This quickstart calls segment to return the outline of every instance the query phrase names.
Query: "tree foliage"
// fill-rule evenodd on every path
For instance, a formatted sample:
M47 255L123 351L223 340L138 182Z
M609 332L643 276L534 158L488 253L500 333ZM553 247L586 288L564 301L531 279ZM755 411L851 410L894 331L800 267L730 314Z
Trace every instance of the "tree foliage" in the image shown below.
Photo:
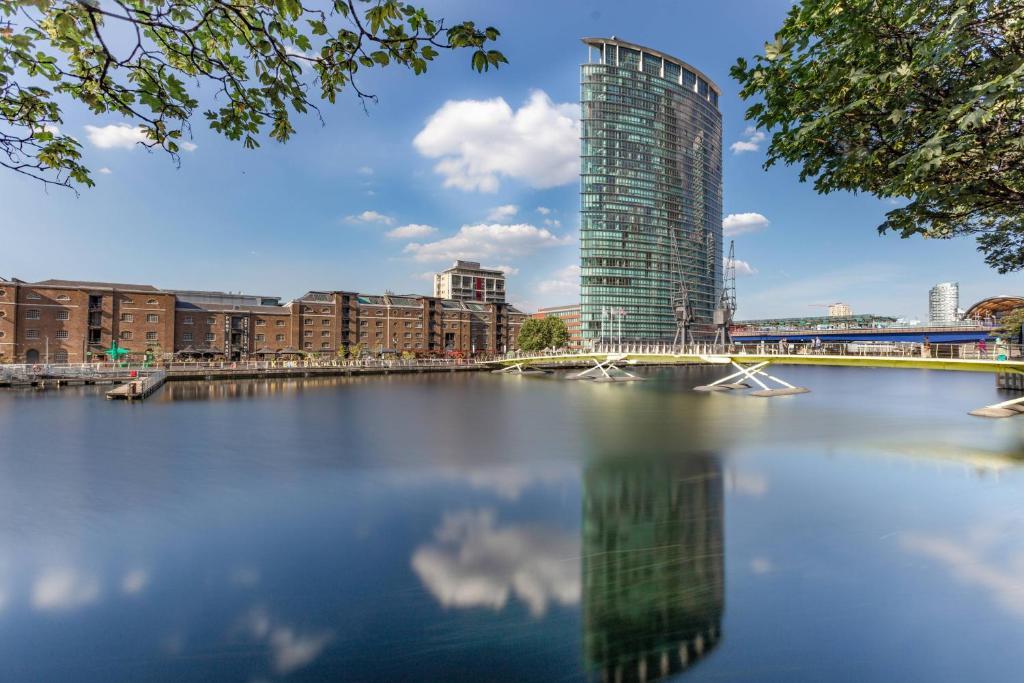
M974 234L987 262L1003 273L1024 268L1024 8L1020 0L802 0L794 6L763 56L739 60L730 73L740 82L743 99L756 99L745 115L759 127L773 132L765 168L779 161L800 166L800 180L813 180L817 192L862 191L886 198L903 198L909 203L888 212L878 231L938 238Z
M554 316L548 316L542 319L528 318L522 325L518 338L518 344L521 351L535 351L547 348L562 348L569 342L569 333L564 321Z
M1022 339L1022 327L1024 327L1024 307L1013 310L1003 316L1000 320L1000 324L998 329L998 333L1016 342Z
M399 65L421 75L441 50L470 50L472 68L480 73L507 61L501 52L489 48L500 34L494 27L479 28L470 20L448 26L416 6L397 0L335 0L310 8L300 0L0 0L0 166L47 182L67 186L93 184L76 139L59 131L63 114L60 100L66 97L84 104L94 115L117 114L141 128L145 147L162 149L175 158L190 131L190 123L199 106L199 89L217 105L202 112L210 128L250 149L259 146L262 135L283 143L294 133L291 115L316 110L310 90L332 104L343 90L350 87L360 98L375 99L358 85L357 76L370 69Z

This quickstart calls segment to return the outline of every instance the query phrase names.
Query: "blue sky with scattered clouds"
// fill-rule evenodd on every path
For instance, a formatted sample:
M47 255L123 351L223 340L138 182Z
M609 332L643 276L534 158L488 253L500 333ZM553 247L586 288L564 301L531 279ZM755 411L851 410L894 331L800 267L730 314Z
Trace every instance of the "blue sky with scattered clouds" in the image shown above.
M313 116L299 121L297 136L285 146L270 141L250 152L208 130L201 119L195 122L192 150L183 153L180 168L167 157L134 146L133 131L115 117L96 118L70 107L62 129L81 139L98 185L79 196L0 173L0 275L30 280L59 277L150 283L163 287L217 289L292 297L314 288L430 293L429 274L462 256L509 269L511 299L526 308L570 302L578 297L578 128L579 64L588 57L580 37L614 35L673 54L704 71L721 86L725 137L724 210L740 264L739 318L824 313L817 305L842 299L857 311L919 317L926 315L928 287L941 280L959 280L963 307L990 294L1024 292L1021 275L1000 276L985 266L970 240L945 241L903 240L874 231L889 205L872 197L848 195L819 196L789 168L761 169L766 141L745 128L744 106L727 71L738 56L756 54L780 23L789 4L786 0L654 1L643 3L518 0L514 2L423 1L434 14L499 26L509 66L482 76L469 70L469 55L442 55L424 77L393 69L364 76L360 85L380 98L365 111L353 94L323 108L323 124Z

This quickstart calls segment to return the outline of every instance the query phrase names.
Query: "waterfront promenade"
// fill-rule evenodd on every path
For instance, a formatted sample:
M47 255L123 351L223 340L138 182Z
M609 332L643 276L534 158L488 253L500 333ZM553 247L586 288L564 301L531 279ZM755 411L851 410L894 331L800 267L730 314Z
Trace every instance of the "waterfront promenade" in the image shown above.
M407 374L439 372L470 372L488 369L477 362L462 359L373 360L307 360L285 361L191 362L177 362L157 365L100 363L70 364L0 365L0 387L32 386L45 388L97 384L120 384L138 376L160 370L166 371L168 381L322 377L333 376Z

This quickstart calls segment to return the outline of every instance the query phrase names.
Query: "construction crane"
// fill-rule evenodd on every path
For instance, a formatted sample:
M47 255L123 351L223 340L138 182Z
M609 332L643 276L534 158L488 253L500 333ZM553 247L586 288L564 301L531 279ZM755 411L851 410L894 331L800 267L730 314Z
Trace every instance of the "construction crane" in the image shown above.
M695 322L694 310L686 280L677 234L681 227L671 229L671 268L673 279L673 287L670 297L671 308L676 322L676 332L673 345L679 347L694 343L692 328ZM708 261L707 265L712 268L713 235L708 235L709 241L706 245L703 227L704 221L703 192L703 177L701 173L695 173L693 179L693 194L696 199L694 206L694 221L696 228L687 238L698 253L702 249L707 249ZM703 133L696 134L692 146L693 168L702 169L704 156Z
M714 342L716 346L720 345L724 346L733 342L729 329L732 323L737 304L735 284L735 250L734 241L730 241L729 253L725 265L723 288L718 304L714 312L714 323L717 329Z
M673 286L671 297L671 306L676 323L676 331L673 346L680 347L693 343L691 328L694 321L693 311L690 299L689 291L686 285L682 262L677 235L677 227L670 228Z

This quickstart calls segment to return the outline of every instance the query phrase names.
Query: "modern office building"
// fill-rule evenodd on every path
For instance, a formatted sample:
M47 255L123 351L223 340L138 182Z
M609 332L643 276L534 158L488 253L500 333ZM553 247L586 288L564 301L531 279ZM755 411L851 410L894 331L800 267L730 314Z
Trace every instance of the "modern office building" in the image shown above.
M695 334L714 336L713 315L722 287L722 117L718 108L719 88L707 77L683 61L659 51L612 38L584 38L590 57L581 68L581 319L583 343L593 343L608 335L602 320L602 310L623 310L622 339L672 341L676 330L673 302L680 278L686 284Z
M582 348L582 342L580 318L580 304L570 304L570 305L540 308L536 313L532 314L532 318L542 319L549 316L557 317L565 323L569 334L568 348L574 350Z
M155 286L66 280L48 280L34 283L0 278L0 362L51 363L100 361L114 344L134 356L204 355L236 360L286 353L333 355L358 348L370 353L461 354L466 356L499 353L515 349L525 314L509 304L465 302L415 295L371 295L345 291L311 291L282 305L279 297L160 289Z
M828 305L828 317L840 317L844 318L853 316L852 308L846 303L839 302Z
M471 301L483 303L505 303L505 273L497 269L482 268L479 262L457 260L453 266L434 275L434 297L462 301Z
M943 282L932 287L929 293L929 320L932 324L953 322L959 319L959 285L955 282Z

